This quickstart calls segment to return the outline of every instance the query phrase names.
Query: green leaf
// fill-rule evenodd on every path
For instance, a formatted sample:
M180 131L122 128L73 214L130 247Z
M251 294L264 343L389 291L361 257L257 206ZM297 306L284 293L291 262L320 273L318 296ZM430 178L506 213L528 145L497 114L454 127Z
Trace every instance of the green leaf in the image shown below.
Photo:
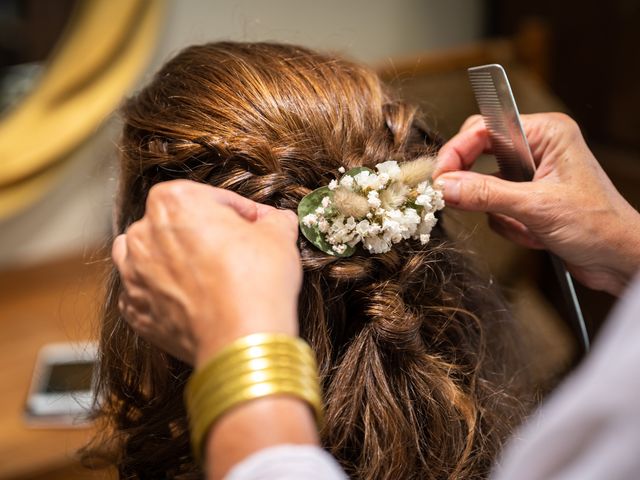
M343 254L339 254L333 250L331 245L325 241L323 233L316 226L308 227L302 223L302 219L307 215L315 212L316 208L320 207L323 198L327 196L332 197L332 192L327 186L316 189L304 197L299 204L298 209L298 215L300 228L303 234L312 244L325 253L339 257L349 257L355 252L356 248L347 246L347 248Z

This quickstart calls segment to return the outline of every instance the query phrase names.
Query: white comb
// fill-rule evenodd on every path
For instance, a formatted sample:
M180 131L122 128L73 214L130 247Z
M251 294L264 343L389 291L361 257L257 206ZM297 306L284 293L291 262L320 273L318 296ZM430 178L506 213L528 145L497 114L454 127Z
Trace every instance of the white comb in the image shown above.
M502 177L507 180L519 182L533 180L536 168L532 154L521 124L518 109L503 66L496 64L468 68L470 81L486 127L489 132L493 149ZM554 255L550 254L551 260L570 314L570 324L584 352L588 351L590 343L584 319L571 277L562 261Z

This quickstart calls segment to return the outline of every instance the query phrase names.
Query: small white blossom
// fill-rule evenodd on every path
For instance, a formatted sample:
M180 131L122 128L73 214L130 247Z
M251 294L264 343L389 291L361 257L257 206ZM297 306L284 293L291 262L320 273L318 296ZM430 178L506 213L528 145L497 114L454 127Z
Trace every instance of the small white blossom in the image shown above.
M378 174L378 177L379 183L381 187L379 188L385 188L390 181L390 175L385 172L386 173L382 173Z
M338 184L337 180L334 179L330 181L328 186L329 190L334 190L337 188Z
M338 168L338 172L344 174L346 172L345 167L341 166Z
M324 209L328 208L330 202L330 198L327 196L326 196L322 198L321 204Z
M376 169L377 169L379 173L388 175L391 180L395 180L399 178L401 171L396 161L386 161L376 165Z
M340 185L352 191L354 182L354 177L353 177L349 175L346 175L341 178L340 182Z
M325 211L326 210L322 207L318 207L315 209L315 213L318 215L324 215Z
M424 245L428 243L430 239L430 234L421 234L419 237L421 244Z
M323 217L318 220L318 228L321 233L325 233L329 231L330 226L329 222Z
M309 214L305 216L304 216L302 220L303 225L307 227L311 227L317 225L318 221L317 215L313 214Z
M347 245L343 244L339 244L337 245L333 245L332 248L335 252L339 254L343 254L346 250L347 249Z
M380 200L378 191L374 190L373 190L368 193L367 198L368 203L370 207L376 209L380 207L381 205L381 200Z
M384 239L377 236L372 236L364 239L363 242L363 246L370 252L375 254L388 252L391 248L391 244L384 240Z
M431 229L435 226L437 222L437 218L436 218L434 213L430 212L429 212L425 214L424 213L421 224L422 225L426 226L423 228L427 228Z
M439 210L443 209L445 205L443 197L443 194L441 190L434 190L433 199L434 197L433 203L433 207L435 210Z
M432 208L431 199L433 197L427 194L421 194L416 198L415 203L418 205L424 206L424 208L429 210Z
M367 170L364 170L355 175L354 180L362 190L367 189L372 181L372 177L371 173Z
M368 235L370 225L371 225L369 221L367 220L361 220L356 226L356 232L363 237Z

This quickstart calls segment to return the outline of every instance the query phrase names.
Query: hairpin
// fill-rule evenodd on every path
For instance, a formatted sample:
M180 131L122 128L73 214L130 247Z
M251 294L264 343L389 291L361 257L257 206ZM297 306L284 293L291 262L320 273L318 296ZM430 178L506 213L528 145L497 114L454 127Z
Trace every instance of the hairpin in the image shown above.
M431 232L437 221L434 213L444 207L442 192L433 188L431 180L434 164L433 157L422 157L399 164L395 161L388 161L377 164L375 170L365 167L358 167L345 171L344 166L338 170L343 176L311 192L302 199L298 207L298 214L301 231L306 238L324 253L345 258L352 255L360 242L367 251L374 254L388 252L394 244L407 239L419 239L423 245L429 242Z

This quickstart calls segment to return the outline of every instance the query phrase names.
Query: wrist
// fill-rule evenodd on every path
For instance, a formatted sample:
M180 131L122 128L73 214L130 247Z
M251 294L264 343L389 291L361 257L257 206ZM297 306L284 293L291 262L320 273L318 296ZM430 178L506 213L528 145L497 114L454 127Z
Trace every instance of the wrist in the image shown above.
M205 326L198 335L195 356L195 367L199 367L217 355L224 347L241 338L256 333L281 333L297 338L299 332L296 312L294 307L286 309L276 309L258 308L245 312L226 312L220 315L215 324L222 326L214 330L208 327L212 323L208 321L200 322Z
M283 396L272 396L258 399L239 405L223 417L210 431L205 448L206 457L215 460L209 463L213 468L208 474L208 479L221 479L235 465L252 454L268 447L285 444L310 445L319 445L319 440L313 412L305 402L295 397Z
M606 273L603 290L617 296L621 294L640 269L640 214L629 205L628 208L620 210L616 220L615 228L605 229L608 233L606 240L606 253L603 257L603 269Z
M298 338L285 334L258 333L241 338L226 346L204 365L198 367L189 381L185 390L185 400L189 416L192 444L196 456L199 460L203 452L203 446L208 434L225 417L246 404L269 397L291 397L299 399L298 403L304 402L315 411L318 424L322 423L322 403L314 352L306 343ZM266 428L264 422L259 418L252 423L254 430ZM292 441L297 438L292 433ZM310 438L305 433L304 438ZM306 426L303 431L308 432Z

